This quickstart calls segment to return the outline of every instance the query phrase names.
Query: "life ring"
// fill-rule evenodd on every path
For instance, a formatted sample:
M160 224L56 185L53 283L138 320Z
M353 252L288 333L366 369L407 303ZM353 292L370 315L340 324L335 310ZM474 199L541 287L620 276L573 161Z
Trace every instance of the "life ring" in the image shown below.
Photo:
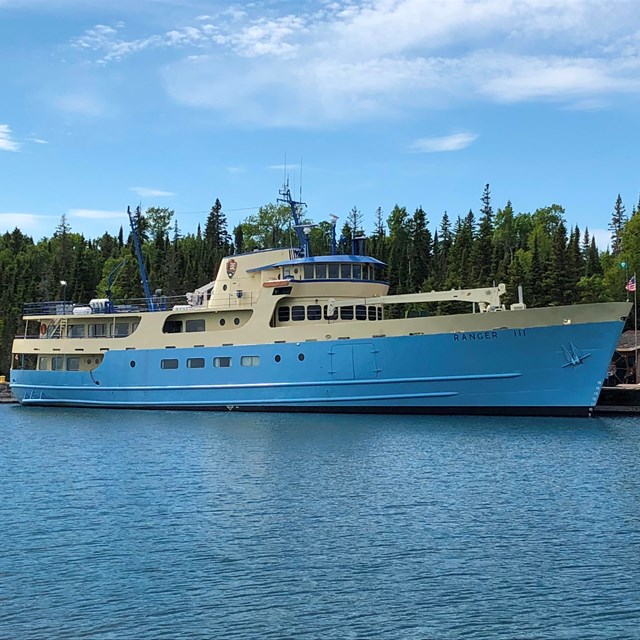
M45 323L41 323L40 328L40 335L42 336L46 335L47 331L47 326Z

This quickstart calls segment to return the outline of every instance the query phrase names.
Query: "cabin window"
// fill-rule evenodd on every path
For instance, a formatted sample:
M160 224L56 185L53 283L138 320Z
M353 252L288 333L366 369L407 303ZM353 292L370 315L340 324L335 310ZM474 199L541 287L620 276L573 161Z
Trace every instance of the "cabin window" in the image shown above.
M186 320L185 325L186 332L198 332L205 331L205 319L193 319L191 320Z
M362 279L362 266L360 265L356 265L354 264L352 268L353 270L353 278L358 280Z
M341 307L340 310L340 318L343 320L353 320L354 314L353 307L351 306L347 306L345 307Z
M240 320L237 316L235 319L234 317L234 325L236 325L236 326L240 324Z
M41 356L39 359L39 364L38 366L39 370L43 370L44 371L48 370L49 362L49 360L47 356Z
M372 278L370 278L369 269L369 265L362 265L362 279L364 280L368 280Z
M84 338L85 334L85 324L70 324L68 327L68 338Z
M368 318L371 322L376 320L376 308L373 306L369 306L368 309Z
M178 369L178 359L162 359L161 362L161 369Z
M338 318L338 309L334 308L333 312L330 317L328 314L328 309L327 305L324 305L323 309L324 319L327 320L337 320Z
M17 370L35 370L38 363L38 360L36 354L15 354L13 362L13 368Z
M362 305L357 305L355 309L356 320L366 320L367 318L367 310L366 306Z
M315 275L317 279L326 279L327 277L327 265L325 264L316 264L315 269Z
M107 337L107 325L104 323L89 324L89 337Z
M215 357L213 363L215 368L226 368L231 367L231 357Z
M64 360L63 356L53 356L51 359L51 370L54 371L62 371L64 368Z
M340 267L340 277L343 279L350 279L351 277L351 265L349 264L341 264Z
M290 319L290 308L287 306L283 306L278 308L278 321L281 322L288 322Z
M303 268L304 278L305 279L313 279L314 277L314 265L312 264L305 264Z
M80 356L68 356L66 364L67 371L78 371L80 364Z
M182 333L182 320L175 320L167 319L164 324L163 329L163 333L169 334Z
M328 270L330 279L338 279L339 277L339 265L337 264L329 264Z
M260 362L260 356L241 356L241 366L248 367L252 367L259 366Z
M307 308L307 320L320 320L322 317L322 311L320 305L309 305Z
M126 322L116 322L114 326L114 337L125 337L129 335L129 324Z
M294 321L301 321L305 320L305 307L301 305L295 305L297 306L292 306L291 311L291 319Z
M188 358L187 361L187 368L204 368L205 364L205 362L204 358Z
M220 326L224 326L226 322L224 318L221 318L219 321Z

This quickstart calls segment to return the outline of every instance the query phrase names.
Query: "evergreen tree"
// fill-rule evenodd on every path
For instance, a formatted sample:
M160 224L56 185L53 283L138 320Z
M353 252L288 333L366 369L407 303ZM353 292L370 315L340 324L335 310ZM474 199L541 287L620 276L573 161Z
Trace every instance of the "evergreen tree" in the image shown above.
M622 236L624 226L626 222L625 210L620 193L618 195L614 205L614 209L610 223L608 227L611 233L611 253L614 258L618 256L621 250Z
M491 201L489 184L486 183L482 197L482 205L477 237L473 245L471 262L473 272L471 280L474 286L484 286L490 283L491 275L495 273L495 266L493 263L494 255L492 242L493 232L493 211L491 205Z

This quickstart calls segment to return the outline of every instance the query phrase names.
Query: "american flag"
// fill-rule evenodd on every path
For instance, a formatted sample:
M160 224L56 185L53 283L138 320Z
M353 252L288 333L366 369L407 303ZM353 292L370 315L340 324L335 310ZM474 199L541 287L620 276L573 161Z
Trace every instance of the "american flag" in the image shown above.
M627 291L634 292L636 291L636 277L635 275L631 277L631 278L625 287Z

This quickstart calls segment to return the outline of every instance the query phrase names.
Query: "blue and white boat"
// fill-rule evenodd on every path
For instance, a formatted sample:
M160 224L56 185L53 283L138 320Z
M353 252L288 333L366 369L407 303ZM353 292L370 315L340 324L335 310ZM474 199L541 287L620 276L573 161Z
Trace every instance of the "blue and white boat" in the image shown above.
M587 415L595 405L612 355L630 308L630 303L606 303L528 309L521 301L506 309L501 301L505 286L388 296L388 283L380 279L381 262L358 254L312 257L293 201L289 198L301 246L234 255L222 260L216 279L175 304L151 295L143 272L146 297L143 303L116 303L109 298L92 300L89 304L32 303L25 305L23 333L13 341L12 393L23 405L167 409L198 409L260 411L546 414L551 415ZM473 313L411 317L396 311L406 306L440 301L466 301Z

